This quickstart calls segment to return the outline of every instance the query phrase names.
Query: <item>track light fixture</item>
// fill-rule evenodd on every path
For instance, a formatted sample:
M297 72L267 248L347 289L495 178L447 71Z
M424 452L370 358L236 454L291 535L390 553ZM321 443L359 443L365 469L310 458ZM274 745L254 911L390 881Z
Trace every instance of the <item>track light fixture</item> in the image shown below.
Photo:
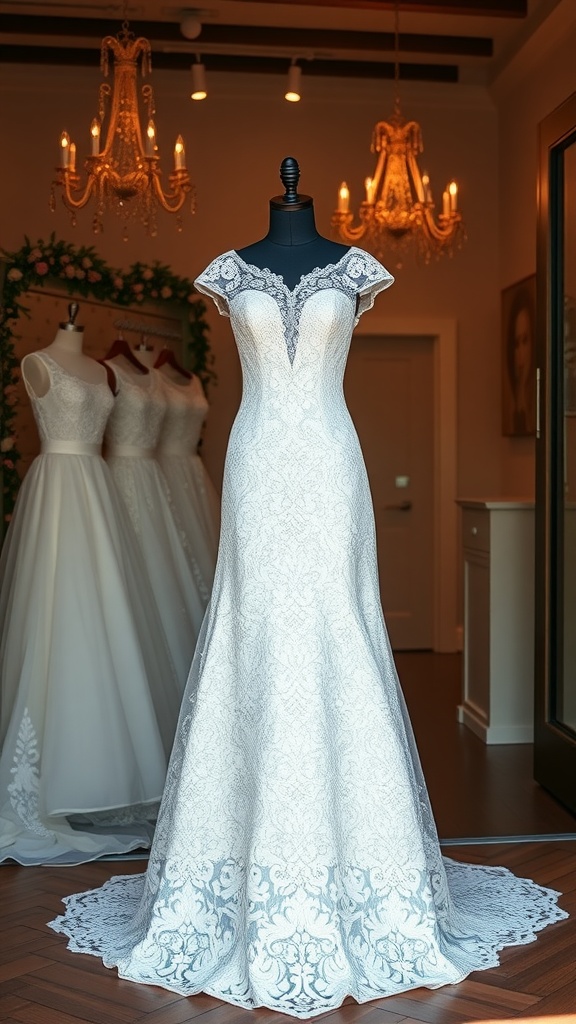
M301 98L301 81L302 71L301 67L297 64L294 58L288 70L288 76L287 89L285 95L285 99L290 102L298 102Z
M201 62L198 56L195 63L191 66L192 76L192 86L191 99L197 101L204 100L207 96L207 90L205 65Z

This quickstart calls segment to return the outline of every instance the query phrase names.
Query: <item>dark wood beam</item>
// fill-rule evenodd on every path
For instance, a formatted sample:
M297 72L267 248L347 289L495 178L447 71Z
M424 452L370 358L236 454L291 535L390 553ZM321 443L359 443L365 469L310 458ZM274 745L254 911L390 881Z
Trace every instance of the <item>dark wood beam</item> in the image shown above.
M99 73L98 49L94 48L4 45L0 46L0 63L9 63L92 67ZM394 79L394 62L386 62L335 60L312 60L303 62L303 76L316 77ZM207 54L202 58L208 71L279 74L286 75L288 64L286 58L241 56ZM458 82L458 67L454 65L401 62L399 66L400 79L405 80L454 83ZM187 53L160 53L153 53L152 61L154 69L189 70L193 57Z
M341 50L394 52L394 32L374 32L225 25L207 23L202 26L202 31L198 39L190 42L190 46L201 53L203 44L233 46L258 46L263 48L292 47L296 56L311 50ZM0 19L0 32L5 35L21 35L66 38L101 38L106 35L118 33L118 22L101 19L22 15L2 15ZM493 52L492 39L484 37L400 33L399 38L399 52L458 56L491 57ZM178 23L169 22L135 22L131 23L132 30L154 42L184 42Z
M451 15L467 15L489 17L524 18L528 12L528 0L443 0L400 0L397 6L400 12ZM394 11L396 7L394 0L289 0L290 4L311 7L326 7L376 11ZM272 4L285 4L288 0L254 0L254 2ZM231 2L245 2L245 0L231 0Z

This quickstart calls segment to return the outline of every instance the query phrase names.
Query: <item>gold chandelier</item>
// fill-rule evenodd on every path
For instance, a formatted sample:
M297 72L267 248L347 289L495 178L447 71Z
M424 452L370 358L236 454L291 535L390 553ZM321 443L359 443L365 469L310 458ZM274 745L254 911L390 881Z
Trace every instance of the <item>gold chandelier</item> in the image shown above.
M185 151L182 135L178 136L174 149L174 169L169 176L169 189L164 191L161 180L160 160L153 117L155 113L153 90L149 84L143 85L141 91L147 118L146 131L142 130L138 101L137 79L139 61L143 79L151 70L151 49L149 41L142 37L135 38L125 19L118 36L105 36L101 45L101 70L105 78L109 73L109 54L113 56L114 74L113 87L104 81L100 86L98 115L91 122L91 154L83 163L88 176L84 185L76 168L76 148L66 131L62 133L60 143L60 160L52 186L50 207L55 210L55 190L62 189L62 199L72 216L72 223L76 224L76 211L85 207L93 197L96 203L92 226L95 233L102 231L104 213L115 211L123 219L123 236L127 239L129 219L139 218L150 236L157 235L156 216L158 208L177 215L178 230L182 230L181 210L193 187L185 163ZM109 116L105 142L101 145L102 126L108 107ZM192 194L190 211L194 213L194 199Z
M465 229L457 206L458 188L456 182L451 181L443 192L442 211L437 217L428 174L420 172L417 160L423 149L421 127L416 121L406 121L401 112L399 94L399 58L398 5L395 9L395 95L394 110L391 120L378 122L373 131L371 151L378 155L374 175L365 179L365 198L359 209L359 224L354 225L354 215L349 209L350 193L346 182L342 182L338 192L337 208L333 215L332 224L338 236L347 243L354 244L361 240L374 255L385 260L392 249L400 256L411 247L415 247L417 258L425 263L444 254L450 254L465 241Z

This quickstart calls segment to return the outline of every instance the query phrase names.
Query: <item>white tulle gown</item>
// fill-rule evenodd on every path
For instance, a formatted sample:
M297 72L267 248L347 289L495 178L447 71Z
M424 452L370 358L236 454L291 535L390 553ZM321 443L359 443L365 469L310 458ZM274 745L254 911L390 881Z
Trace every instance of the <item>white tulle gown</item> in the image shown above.
M167 406L156 454L168 486L170 504L185 532L187 549L193 554L204 578L212 585L217 554L220 520L219 500L198 451L201 432L209 407L200 379L196 374L189 380L166 365L160 370Z
M158 371L154 370L144 374L129 370L115 361L108 363L115 376L118 390L112 412L107 423L105 457L124 502L140 545L141 557L151 580L165 633L183 692L210 593L212 579L205 579L192 553L188 550L184 526L178 522L168 501L166 484L155 455L167 404Z
M201 991L246 1008L265 1006L300 1018L336 1008L348 994L362 1002L413 988L454 984L475 970L496 965L501 946L531 942L539 929L566 916L557 906L557 894L499 868L462 865L442 858L426 789L387 638L379 598L374 521L368 482L358 439L343 398L342 381L355 318L372 305L375 294L392 282L389 273L369 255L353 247L335 264L304 276L293 291L272 273L247 265L234 251L217 258L195 283L231 318L243 368L244 396L231 433L224 476L221 539L213 593L188 683L147 875L113 878L101 889L68 898L66 914L51 925L69 936L71 949L100 956L123 977L190 995Z
M178 686L153 601L150 584L140 569L140 558L129 522L100 451L105 424L114 400L107 383L90 384L68 373L48 353L38 353L50 376L50 390L42 397L29 393L41 440L41 454L34 460L22 484L0 561L1 682L0 859L13 858L23 865L50 862L73 863L149 845L151 830L143 823L161 796L178 710Z

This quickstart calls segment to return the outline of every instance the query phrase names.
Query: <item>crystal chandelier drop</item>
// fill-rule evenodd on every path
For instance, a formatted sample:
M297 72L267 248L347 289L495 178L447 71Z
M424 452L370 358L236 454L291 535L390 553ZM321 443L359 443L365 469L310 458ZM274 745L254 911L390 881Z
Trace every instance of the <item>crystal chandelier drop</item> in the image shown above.
M392 249L400 259L409 248L414 248L418 260L425 263L444 254L452 255L465 239L464 225L457 207L458 189L455 181L450 182L443 193L441 214L436 215L429 178L426 172L421 173L417 161L423 150L421 127L416 121L406 121L401 112L399 93L399 54L398 9L395 5L395 92L394 111L390 121L378 121L373 131L371 151L378 156L374 176L365 178L366 196L359 209L359 224L354 225L354 215L349 209L350 193L345 181L339 187L337 208L332 219L332 225L340 239L352 245L360 241L380 259L387 259Z
M146 129L142 128L138 100L137 80L139 65L143 79L151 70L151 48L148 39L133 36L125 19L118 36L105 36L101 45L101 70L104 77L109 75L111 53L113 61L113 86L104 81L100 86L98 115L91 122L91 153L83 164L88 177L83 183L76 167L76 149L67 132L63 132L60 141L60 160L52 186L50 206L54 211L56 189L61 189L62 199L72 216L72 223L76 224L76 211L85 207L92 198L96 202L92 225L95 234L102 231L104 214L112 210L122 218L124 239L127 238L129 220L140 219L150 237L157 234L156 216L158 209L177 214L178 231L182 229L181 211L189 194L191 199L191 213L195 210L192 185L185 163L185 151L182 136L178 136L174 149L174 169L169 175L169 189L165 191L162 185L159 153L156 139L154 95L150 84L142 84L141 93L147 117ZM108 120L105 139L102 144L103 122L108 113Z

